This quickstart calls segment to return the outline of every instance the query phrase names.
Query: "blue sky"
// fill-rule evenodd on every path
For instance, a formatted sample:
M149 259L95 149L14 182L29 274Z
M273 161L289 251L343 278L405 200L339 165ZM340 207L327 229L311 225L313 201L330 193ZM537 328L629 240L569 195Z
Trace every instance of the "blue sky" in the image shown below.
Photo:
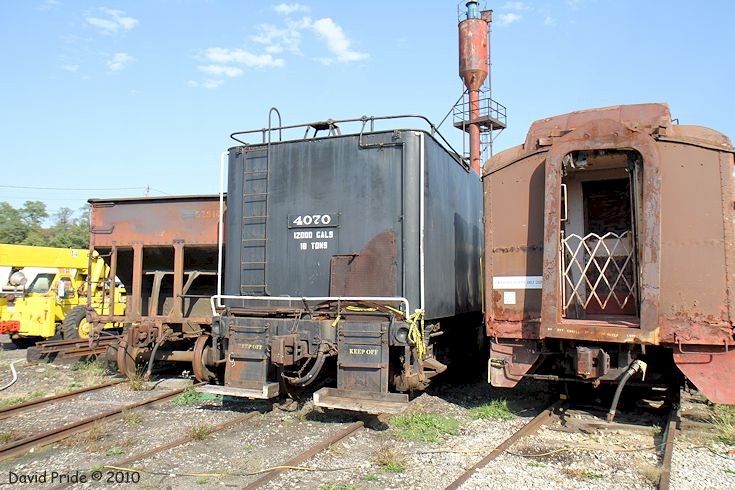
M18 207L26 200L44 200L51 211L63 206L79 209L89 197L140 196L150 186L150 195L215 193L218 189L220 152L231 146L230 132L266 127L269 107L279 108L285 124L368 115L420 113L439 123L463 90L457 74L457 1L346 1L150 0L144 1L0 0L0 199ZM496 139L495 151L519 144L533 120L580 109L627 103L667 101L680 123L706 125L735 138L734 41L735 3L727 1L553 0L541 2L486 2L495 11L492 27L493 98L507 106L509 128ZM455 143L461 133L447 124L441 129Z

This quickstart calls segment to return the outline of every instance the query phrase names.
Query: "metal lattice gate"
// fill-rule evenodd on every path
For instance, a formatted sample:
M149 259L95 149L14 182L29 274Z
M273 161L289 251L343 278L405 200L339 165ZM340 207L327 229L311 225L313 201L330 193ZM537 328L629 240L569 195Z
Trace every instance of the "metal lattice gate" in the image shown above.
M564 317L580 316L581 310L587 313L591 311L610 314L638 312L638 296L637 292L635 248L631 231L626 231L621 234L609 232L601 236L592 232L583 237L576 234L562 235L561 244L561 286L564 299L563 312Z

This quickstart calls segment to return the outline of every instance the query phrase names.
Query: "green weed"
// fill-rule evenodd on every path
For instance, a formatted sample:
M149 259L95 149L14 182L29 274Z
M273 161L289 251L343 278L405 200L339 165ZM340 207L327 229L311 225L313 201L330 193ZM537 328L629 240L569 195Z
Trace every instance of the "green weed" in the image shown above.
M182 393L172 400L172 404L173 403L180 406L186 406L198 403L202 401L210 400L218 398L218 395L214 395L209 393L203 393L195 391L195 388L189 387Z
M19 404L32 400L46 396L46 391L37 390L26 394L13 397L2 400L0 400L0 408L2 408Z
M123 454L124 450L119 447L115 446L106 450L105 453L106 456L118 456Z
M717 430L718 434L717 439L724 444L731 446L735 446L735 406L731 405L723 405L717 404L713 406L711 419Z
M409 440L424 442L437 442L441 440L443 435L456 435L458 432L459 422L452 417L439 415L428 413L417 412L395 416L390 419L389 424L395 428L399 436Z
M497 400L493 400L489 402L473 408L469 410L471 418L480 419L488 419L509 420L514 418L516 416L508 409L507 400L501 399Z

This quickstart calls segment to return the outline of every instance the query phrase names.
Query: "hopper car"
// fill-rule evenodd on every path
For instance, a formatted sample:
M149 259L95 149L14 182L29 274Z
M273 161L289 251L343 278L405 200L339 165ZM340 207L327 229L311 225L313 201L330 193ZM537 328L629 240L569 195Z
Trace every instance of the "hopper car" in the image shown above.
M207 354L203 344L205 334L211 330L212 316L208 300L217 292L218 227L224 204L219 195L100 199L90 199L90 250L102 257L108 265L109 279L118 278L127 288L127 301L124 312L117 312L116 281L110 279L103 301L109 308L106 313L88 309L88 320L97 326L110 321L125 325L119 347L110 354L117 364L119 371L129 377L142 373L149 375L155 361L184 362L197 377L203 378L201 357ZM102 334L99 328L94 328L94 336Z

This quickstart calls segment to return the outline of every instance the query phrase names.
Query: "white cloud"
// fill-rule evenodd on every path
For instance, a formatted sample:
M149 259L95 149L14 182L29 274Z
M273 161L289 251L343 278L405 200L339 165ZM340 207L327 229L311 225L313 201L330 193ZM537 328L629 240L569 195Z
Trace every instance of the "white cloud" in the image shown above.
M221 65L203 65L198 67L199 70L210 75L221 76L223 75L232 78L240 76L245 72L240 68L231 66Z
M241 64L247 67L262 68L267 68L280 67L284 65L284 59L275 58L270 54L264 54L260 55L254 54L244 49L237 48L233 49L216 47L214 48L208 48L204 53L204 57L209 61L218 64L227 64L234 63Z
M512 2L507 2L500 8L507 10L526 10L530 7L529 6L522 2L514 1L510 1Z
M494 24L501 26L507 26L511 24L521 20L522 18L521 14L511 13L502 13L497 15L497 20L494 21Z
M84 17L86 22L99 30L104 34L114 34L121 30L126 31L130 30L137 26L139 22L138 20L125 14L124 11L114 9L100 8L98 17L88 14Z
M297 22L289 21L283 29L271 24L263 24L255 26L256 31L255 35L250 36L250 40L258 44L266 45L265 51L269 53L280 53L285 50L299 55L302 36L300 31L311 25L311 19L306 17Z
M190 87L198 88L199 87L207 89L216 89L224 83L223 80L208 79L201 82L190 80L186 83Z
M313 22L312 27L317 34L326 42L327 48L337 57L334 59L320 59L324 64L329 64L336 60L339 62L349 62L363 60L370 56L366 53L354 51L350 48L351 42L344 33L343 29L330 18L322 18Z
M74 73L75 72L77 72L80 67L80 65L76 64L66 64L61 66L62 69L66 71Z
M40 11L47 11L52 10L62 5L60 1L56 0L45 0L45 1L36 7L35 10Z
M111 59L107 61L108 68L112 71L120 71L124 69L131 62L135 59L130 55L124 52L120 52L114 54Z
M546 16L544 20L544 25L549 26L555 26L556 24L556 23L555 19L550 16Z
M274 6L274 10L278 13L286 15L296 12L307 12L310 10L309 7L298 3L293 3L289 4L285 3L281 3Z

